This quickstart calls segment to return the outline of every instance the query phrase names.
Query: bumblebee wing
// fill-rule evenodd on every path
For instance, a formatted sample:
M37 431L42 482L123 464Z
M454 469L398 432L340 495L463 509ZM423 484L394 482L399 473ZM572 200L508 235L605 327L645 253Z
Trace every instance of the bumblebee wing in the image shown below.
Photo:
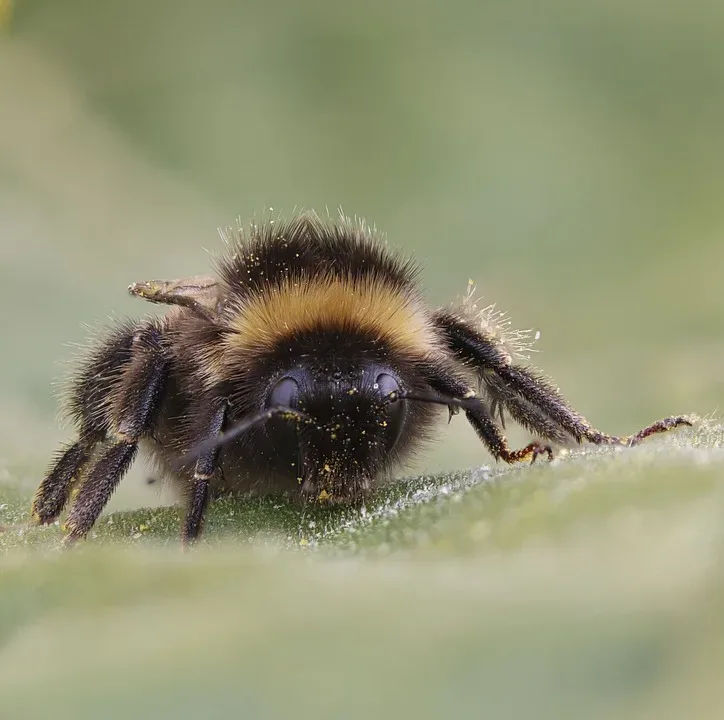
M219 304L219 296L216 278L208 276L194 276L175 280L156 280L134 283L128 287L130 294L140 297L154 303L185 306L207 315L213 315L217 313Z

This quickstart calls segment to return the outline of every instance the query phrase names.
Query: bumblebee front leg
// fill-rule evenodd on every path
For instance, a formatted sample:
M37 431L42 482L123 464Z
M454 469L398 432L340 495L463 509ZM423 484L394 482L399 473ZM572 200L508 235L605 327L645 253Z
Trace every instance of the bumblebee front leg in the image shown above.
M444 368L440 367L432 369L428 376L430 386L444 398L450 398L466 401L464 406L466 416L478 436L485 444L496 459L501 459L510 464L529 459L534 462L539 455L546 454L550 460L553 455L552 448L535 441L518 450L514 450L510 448L506 437L496 423L490 411L482 400L476 397L474 392L451 372Z
M202 455L196 460L193 477L188 490L186 511L183 523L182 536L182 543L186 546L197 540L202 529L204 516L209 500L209 483L217 469L220 447L215 447ZM212 407L211 415L204 423L204 431L199 434L198 441L203 442L218 435L222 431L227 409L227 404L225 400Z
M120 376L111 409L113 443L103 451L82 482L73 503L65 524L68 543L84 537L92 527L103 510L121 479L136 457L139 440L151 431L157 412L170 363L161 344L160 332L154 327L147 327L134 336L130 359Z

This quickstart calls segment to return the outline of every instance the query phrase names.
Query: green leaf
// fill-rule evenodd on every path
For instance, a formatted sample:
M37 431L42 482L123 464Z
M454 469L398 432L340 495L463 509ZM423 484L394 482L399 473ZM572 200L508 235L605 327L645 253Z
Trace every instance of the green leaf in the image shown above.
M203 544L188 554L178 548L178 510L165 508L111 514L100 522L94 537L68 551L59 551L60 528L29 528L24 523L29 498L8 483L2 488L3 560L0 570L0 692L5 717L257 717L478 717L483 706L491 717L573 718L620 713L628 717L664 717L696 691L701 708L714 707L721 698L718 669L724 659L721 625L724 510L724 427L707 422L633 449L584 449L532 467L475 469L466 473L401 481L380 492L363 511L334 507L305 507L261 498L214 503Z

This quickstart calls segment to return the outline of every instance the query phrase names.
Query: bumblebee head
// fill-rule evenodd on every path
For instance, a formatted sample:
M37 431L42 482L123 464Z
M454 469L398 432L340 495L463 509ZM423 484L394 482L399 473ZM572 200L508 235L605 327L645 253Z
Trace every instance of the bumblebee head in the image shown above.
M270 382L265 402L265 409L288 408L299 412L303 421L289 422L288 418L274 415L266 425L266 432L281 460L297 470L302 491L308 494L331 496L342 494L347 497L365 489L371 480L395 453L405 425L407 413L406 403L390 401L404 386L395 369L379 362L351 362L317 359L308 356L294 366L281 372Z

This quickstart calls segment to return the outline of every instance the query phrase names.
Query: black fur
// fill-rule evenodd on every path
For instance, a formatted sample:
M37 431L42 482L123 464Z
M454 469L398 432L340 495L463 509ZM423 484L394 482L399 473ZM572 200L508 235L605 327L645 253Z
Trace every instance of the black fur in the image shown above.
M401 258L389 249L376 234L364 225L345 220L333 224L324 222L314 214L304 214L290 221L253 225L242 243L234 242L226 256L219 264L219 275L230 298L241 298L256 294L288 278L312 277L326 274L333 277L359 279L372 276L382 277L388 286L400 288L411 286L419 274L418 266L411 260Z
M73 381L66 405L66 413L79 427L80 438L84 445L90 446L102 440L111 432L112 418L112 399L117 386L121 380L125 368L131 357L131 348L136 334L142 327L142 323L132 322L124 322L111 329L106 336L85 359L77 375Z

